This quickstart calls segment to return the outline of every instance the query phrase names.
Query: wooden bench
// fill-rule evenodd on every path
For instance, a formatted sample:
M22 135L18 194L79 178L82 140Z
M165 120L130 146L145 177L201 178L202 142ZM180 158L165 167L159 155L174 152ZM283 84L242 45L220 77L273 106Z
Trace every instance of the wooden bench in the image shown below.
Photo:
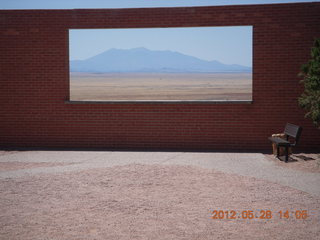
M277 158L281 160L279 154L279 149L280 147L284 147L285 149L285 162L288 162L288 148L291 147L295 147L298 142L299 138L301 134L302 128L298 126L293 124L287 123L285 127L284 133L286 138L287 139L283 139L278 137L269 137L269 140L276 144L277 148Z

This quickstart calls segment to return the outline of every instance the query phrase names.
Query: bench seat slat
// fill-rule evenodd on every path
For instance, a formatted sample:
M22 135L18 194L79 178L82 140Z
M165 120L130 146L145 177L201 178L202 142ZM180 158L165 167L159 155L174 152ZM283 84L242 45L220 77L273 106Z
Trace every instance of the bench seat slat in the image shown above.
M291 143L290 142L278 137L269 137L269 140L275 143L279 146L291 146Z

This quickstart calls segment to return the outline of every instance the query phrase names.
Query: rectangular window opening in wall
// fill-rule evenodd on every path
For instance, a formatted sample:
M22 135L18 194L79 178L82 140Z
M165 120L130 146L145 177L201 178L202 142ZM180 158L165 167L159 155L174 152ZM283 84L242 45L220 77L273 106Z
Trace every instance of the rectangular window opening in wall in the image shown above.
M232 27L205 27L122 29L69 29L70 91L70 101L120 102L125 101L162 101L166 102L175 101L202 101L213 102L252 101L252 26L234 26Z

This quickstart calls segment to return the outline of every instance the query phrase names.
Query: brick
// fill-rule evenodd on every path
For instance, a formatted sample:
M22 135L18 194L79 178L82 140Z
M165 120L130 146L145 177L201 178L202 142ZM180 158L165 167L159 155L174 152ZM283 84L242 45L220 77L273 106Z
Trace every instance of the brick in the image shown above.
M298 107L297 100L303 89L297 76L301 64L308 60L314 37L320 37L320 2L307 3L228 6L126 9L35 10L0 10L0 147L101 147L113 149L186 150L252 150L271 149L271 145L266 138L272 134L281 132L287 121L302 126L303 130L299 149L315 151L320 148L320 132L314 127L309 119L304 119L304 111ZM97 28L180 27L203 26L237 26L240 25L253 25L253 104L247 104L142 104L72 104L64 102L69 98L68 29Z

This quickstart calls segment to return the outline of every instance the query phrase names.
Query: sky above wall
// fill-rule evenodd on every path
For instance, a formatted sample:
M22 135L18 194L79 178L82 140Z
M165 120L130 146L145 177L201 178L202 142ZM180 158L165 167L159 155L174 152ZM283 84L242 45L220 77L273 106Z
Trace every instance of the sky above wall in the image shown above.
M227 5L250 4L260 4L283 3L306 2L319 2L320 0L312 0L314 1L306 0L0 0L0 9L62 9L85 8L129 8L152 7L167 7L190 6L206 6Z

